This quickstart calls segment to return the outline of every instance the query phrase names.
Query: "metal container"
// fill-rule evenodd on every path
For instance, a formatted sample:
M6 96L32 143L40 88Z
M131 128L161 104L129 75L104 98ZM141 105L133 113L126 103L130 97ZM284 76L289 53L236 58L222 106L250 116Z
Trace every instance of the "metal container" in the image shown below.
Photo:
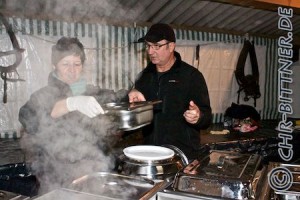
M158 181L163 180L168 177L173 176L181 169L185 166L184 165L180 157L178 156L174 156L173 158L169 159L162 160L156 161L142 161L130 159L125 156L126 155L121 155L120 157L120 161L117 169L119 173L130 176L139 176L148 178L152 180Z
M162 181L169 177L175 176L177 172L181 170L185 166L188 164L186 156L177 148L171 145L167 145L167 147L161 147L163 148L167 148L174 152L172 156L166 159L161 159L157 160L153 159L147 160L132 159L124 154L121 154L118 159L117 165L117 169L118 173L130 176L138 176L147 178L153 180L157 182ZM155 147L160 147L158 146L153 146L153 152Z
M253 186L254 178L261 161L261 157L258 155L248 155L227 151L212 151L209 155L205 157L200 161L196 160L192 162L177 174L173 183L169 188L162 196L166 195L168 193L180 197L177 199L183 199L182 196L191 197L190 199L198 198L203 199L220 199L224 198L233 199L255 199L255 193Z
M25 196L11 192L6 191L2 190L0 190L0 200L27 200L31 198L26 196Z
M34 198L34 200L65 200L69 199L76 200L112 200L113 198L108 197L101 195L97 195L86 193L64 188L58 188L60 189L56 189L50 192Z
M300 198L300 165L298 164L277 163L273 163L269 164L272 165L274 172L273 170L272 177L269 172L268 177L271 182L272 179L272 184L274 188L276 186L275 191L274 191L276 195L280 197L281 200L299 200ZM280 182L280 179L277 180L273 178L277 177L273 175L277 174L280 177L285 177L286 182Z
M130 200L135 199L151 199L155 194L149 192L152 188L156 187L154 182L141 177L131 177L109 172L98 172L83 176L73 181L71 185L65 188L61 188L50 192L37 198L37 200L63 200L70 199L83 200L118 199L126 199Z
M105 114L110 117L112 121L118 124L119 128L120 129L126 131L134 130L150 124L153 118L153 105L162 102L160 101L143 101L145 102L127 103L108 103L102 106L105 111Z

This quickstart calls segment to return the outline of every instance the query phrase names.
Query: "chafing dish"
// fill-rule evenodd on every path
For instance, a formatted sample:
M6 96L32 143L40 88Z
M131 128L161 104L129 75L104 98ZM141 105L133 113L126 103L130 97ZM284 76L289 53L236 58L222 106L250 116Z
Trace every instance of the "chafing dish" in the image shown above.
M109 172L98 172L86 175L74 180L70 185L63 188L61 188L54 190L35 199L40 200L64 200L68 199L85 200L119 199L130 200L135 199L149 199L153 198L154 193L149 191L153 188L158 186L154 182L145 178L139 177L127 176Z
M261 159L260 155L251 155L228 151L211 151L209 155L200 160L195 160L177 173L172 184L162 192L158 192L158 199L225 199L223 198L232 199L255 199L254 182L257 181L256 176L257 170L260 165Z
M159 182L169 177L174 177L178 171L188 164L187 159L183 152L176 147L171 145L162 146L142 145L136 145L138 146L133 146L125 148L124 151L125 153L120 155L117 161L117 166L116 166L118 173L130 176L138 176L147 178L154 181ZM126 156L126 150L130 148L136 149L136 153L140 154L138 157L137 155L133 156L134 154L130 156L129 153ZM158 154L158 151L162 152L165 150L169 150L169 152L173 152L173 154ZM156 156L149 156L150 153ZM142 149L145 154L142 154ZM144 156L146 158L140 158Z
M268 178L269 184L274 191L275 195L278 195L280 199L285 200L299 200L300 198L300 165L298 164L275 163L274 163L270 163L271 169L268 174Z
M60 188L52 191L41 196L35 197L34 200L65 200L69 199L76 200L112 200L112 198L107 197L100 195L95 195L77 191L69 189L64 188Z
M159 100L155 101L147 101L131 103L127 103L123 102L119 103L108 103L104 105L102 105L106 115L110 117L111 120L117 124L118 124L119 129L126 131L134 130L150 124L153 118L153 105L162 102Z
M29 197L18 194L15 194L15 193L2 190L0 190L0 199L3 200L28 200L29 198Z

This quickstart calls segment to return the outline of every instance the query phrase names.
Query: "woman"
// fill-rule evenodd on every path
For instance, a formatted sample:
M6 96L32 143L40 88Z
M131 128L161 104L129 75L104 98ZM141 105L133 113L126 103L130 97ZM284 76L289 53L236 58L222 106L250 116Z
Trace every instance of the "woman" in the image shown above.
M115 139L111 133L116 131L115 127L104 114L102 106L104 103L120 101L123 92L116 92L112 91L87 84L82 75L83 73L85 57L84 48L78 39L62 37L52 48L52 57L53 71L49 74L48 85L40 89L32 94L28 102L20 108L19 115L19 120L23 126L26 133L22 139L22 143L25 150L32 159L27 161L31 164L32 169L41 182L42 192L70 183L71 180L85 174L101 170L105 170L110 166L109 159L107 155L110 148L114 143L111 139Z

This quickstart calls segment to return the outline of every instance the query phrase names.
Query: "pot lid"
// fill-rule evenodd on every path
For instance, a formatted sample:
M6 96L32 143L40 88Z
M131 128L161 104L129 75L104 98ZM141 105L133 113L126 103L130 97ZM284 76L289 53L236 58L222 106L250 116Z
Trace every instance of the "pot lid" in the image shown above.
M183 171L186 174L191 174L196 176L200 178L200 177L210 179L217 180L221 178L228 179L239 179L250 180L254 175L261 160L260 156L256 154L242 154L237 152L229 151L224 151L212 150L209 155L205 157L200 161L196 160L189 164Z
M135 146L131 146L124 149L123 151L125 155L126 156L131 159L145 161L149 161L160 160L169 159L173 157L174 155L174 151L171 149L164 147L160 146L148 145L139 145Z

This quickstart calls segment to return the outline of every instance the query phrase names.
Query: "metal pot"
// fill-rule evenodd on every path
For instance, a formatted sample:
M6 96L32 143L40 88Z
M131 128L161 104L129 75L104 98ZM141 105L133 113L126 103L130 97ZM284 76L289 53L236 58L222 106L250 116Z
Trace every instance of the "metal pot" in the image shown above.
M141 102L129 103L122 102L124 103L108 103L102 106L105 111L106 115L110 117L112 121L113 121L118 124L119 128L120 129L126 131L134 130L150 124L153 118L153 105L159 103L161 103L161 101L145 101Z
M124 154L121 154L118 159L117 164L117 169L118 173L130 176L139 176L147 178L158 182L164 180L169 177L174 176L180 170L185 166L188 164L187 161L186 156L177 148L176 148L172 157L166 159L156 160L142 160L134 159L130 158ZM173 146L168 146L171 147L175 147Z

